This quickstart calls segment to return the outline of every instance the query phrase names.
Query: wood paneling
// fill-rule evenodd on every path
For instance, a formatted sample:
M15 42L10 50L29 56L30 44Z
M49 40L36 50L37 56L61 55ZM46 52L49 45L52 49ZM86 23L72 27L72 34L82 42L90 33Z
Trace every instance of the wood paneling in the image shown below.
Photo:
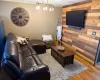
M75 4L69 5L62 7L64 8L77 5L84 4L92 2L92 0L85 0L87 1L83 1Z
M73 50L75 50L76 54L77 54L83 58L87 60L93 64L94 64L95 59L98 45L100 34L100 8L99 10L100 6L100 1L98 0L94 0L90 3L89 3L81 5L67 7L63 7L62 12L62 23L63 27L62 36L63 34L62 39L62 44L66 47L68 47L72 49ZM66 14L68 11L72 11L73 10L88 10L87 12L85 24L85 28L80 30L76 30L71 28L68 28L67 24L66 26ZM94 36L91 34L94 32L96 32L96 35Z
M72 11L79 10L90 10L91 8L91 6L87 6L89 7L79 8L72 9Z

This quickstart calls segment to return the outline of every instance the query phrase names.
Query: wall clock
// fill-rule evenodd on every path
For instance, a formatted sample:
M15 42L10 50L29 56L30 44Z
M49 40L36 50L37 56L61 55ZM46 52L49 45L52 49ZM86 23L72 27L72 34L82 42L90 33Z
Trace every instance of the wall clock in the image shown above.
M25 9L18 7L14 9L13 9L11 13L11 19L14 24L18 26L24 26L28 23L29 19L29 15L27 11Z

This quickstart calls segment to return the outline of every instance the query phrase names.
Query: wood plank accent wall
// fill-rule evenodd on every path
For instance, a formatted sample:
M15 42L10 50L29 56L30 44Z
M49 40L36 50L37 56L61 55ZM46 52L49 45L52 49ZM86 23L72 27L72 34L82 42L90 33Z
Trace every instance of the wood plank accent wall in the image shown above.
M76 52L76 54L77 54L83 58L87 60L91 63L94 64L95 59L98 45L100 34L100 0L94 0L90 3L89 3L81 5L66 7L65 6L62 10L62 23L63 27L62 34L63 35L62 38L62 44L65 46L70 48ZM85 27L84 29L78 30L73 29L69 28L68 27L66 24L66 12L71 11L73 10L88 10L88 12L86 16ZM92 32L96 32L96 36L94 36L93 37Z

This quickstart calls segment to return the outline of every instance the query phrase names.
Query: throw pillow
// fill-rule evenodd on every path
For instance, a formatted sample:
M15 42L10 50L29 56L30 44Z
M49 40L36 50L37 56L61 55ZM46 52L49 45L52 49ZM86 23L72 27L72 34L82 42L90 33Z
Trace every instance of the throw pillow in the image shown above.
M28 44L28 40L27 42L26 38L24 38L17 36L17 42L21 44L21 45L25 45Z
M42 35L43 41L53 41L53 39L51 35Z

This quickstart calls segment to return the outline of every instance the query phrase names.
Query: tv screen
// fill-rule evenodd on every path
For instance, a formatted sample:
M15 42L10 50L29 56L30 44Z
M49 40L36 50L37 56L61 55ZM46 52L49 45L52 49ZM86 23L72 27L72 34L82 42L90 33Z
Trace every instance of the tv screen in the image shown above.
M71 11L66 13L66 25L69 25L75 27L84 28L85 20L86 15L86 11L84 10L79 10L77 11Z

